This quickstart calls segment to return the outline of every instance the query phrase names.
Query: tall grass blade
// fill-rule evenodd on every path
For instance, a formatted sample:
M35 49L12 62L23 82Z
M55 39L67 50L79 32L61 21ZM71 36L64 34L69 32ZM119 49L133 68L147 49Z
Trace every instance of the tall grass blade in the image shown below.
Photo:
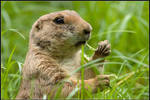
M12 27L11 26L11 20L6 10L4 8L2 11L2 17L5 21L8 28Z
M81 70L81 100L85 99L84 98L84 67L82 67ZM81 58L81 66L84 65L84 45L82 45L82 49Z
M15 29L9 29L9 30L14 32L18 34L25 40L25 36L17 30Z

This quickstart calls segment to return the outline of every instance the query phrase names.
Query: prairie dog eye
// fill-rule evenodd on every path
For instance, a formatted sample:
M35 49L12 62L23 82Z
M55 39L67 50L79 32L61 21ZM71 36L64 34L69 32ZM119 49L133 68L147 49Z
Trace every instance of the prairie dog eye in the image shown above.
M57 17L52 21L55 22L57 24L64 24L64 17L62 15L61 17Z

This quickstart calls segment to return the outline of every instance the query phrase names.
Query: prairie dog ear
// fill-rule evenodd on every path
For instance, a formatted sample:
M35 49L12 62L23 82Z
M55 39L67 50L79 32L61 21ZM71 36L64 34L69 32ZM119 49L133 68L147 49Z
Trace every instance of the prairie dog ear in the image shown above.
M36 31L40 31L41 30L43 26L43 22L40 20L36 22L34 26L35 30Z

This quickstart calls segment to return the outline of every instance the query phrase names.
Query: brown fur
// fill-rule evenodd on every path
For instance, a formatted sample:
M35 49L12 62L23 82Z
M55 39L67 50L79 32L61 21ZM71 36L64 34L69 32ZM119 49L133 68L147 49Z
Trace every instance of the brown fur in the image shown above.
M79 16L75 11L70 10L66 10L64 11L56 12L45 15L39 18L33 25L30 34L29 48L25 61L22 71L22 80L19 92L16 98L22 98L26 99L31 97L34 98L42 98L44 94L52 96L51 97L51 98L55 96L56 91L58 90L58 86L56 85L63 85L60 98L61 97L67 97L76 86L79 79L79 87L81 87L80 74L79 72L71 76L71 72L72 72L79 67L80 67L80 53L79 51L81 47L81 44L77 44L81 41L87 41L89 38L89 33L85 33L84 30L91 32L92 28L89 23L88 23ZM101 89L105 88L103 87L109 85L109 76L107 75L100 75L96 76L94 72L90 69L86 69L85 72L85 88L88 89L87 86L91 87L93 92L96 92L98 87ZM108 42L104 41L99 44L99 47L95 53L92 59L96 59L100 57L104 57L110 54L110 46ZM64 24L60 24L54 23L54 19L57 17L62 17L63 15L64 20ZM66 79L72 83L71 85L69 82L63 82L64 79Z

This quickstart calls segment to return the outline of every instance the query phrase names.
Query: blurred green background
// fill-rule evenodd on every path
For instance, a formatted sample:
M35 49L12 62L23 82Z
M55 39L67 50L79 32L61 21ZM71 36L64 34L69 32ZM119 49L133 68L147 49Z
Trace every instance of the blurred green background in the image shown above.
M149 86L148 82L149 76L149 67L148 69L149 61L149 2L136 1L132 2L126 1L90 1L65 1L37 2L33 2L25 1L27 2L19 1L2 1L1 4L1 24L2 28L1 33L1 80L2 78L1 84L2 88L1 89L2 93L1 98L15 98L19 87L21 75L20 71L23 63L24 63L26 52L27 54L28 47L29 33L33 23L42 15L56 11L65 10L67 9L74 10L80 14L80 16L91 24L93 28L92 34L88 44L94 48L96 48L98 42L107 39L111 44L112 51L111 55L106 59L115 63L111 64L106 64L104 74L113 74L119 78L112 80L112 84L113 90L107 90L103 92L98 93L95 95L92 94L88 96L91 98L116 99L124 98L128 99L132 98L139 99L149 99ZM87 56L92 56L93 52L89 47L85 46L85 52ZM117 82L124 81L120 84ZM118 83L120 85L115 85ZM118 64L117 62L122 63Z

